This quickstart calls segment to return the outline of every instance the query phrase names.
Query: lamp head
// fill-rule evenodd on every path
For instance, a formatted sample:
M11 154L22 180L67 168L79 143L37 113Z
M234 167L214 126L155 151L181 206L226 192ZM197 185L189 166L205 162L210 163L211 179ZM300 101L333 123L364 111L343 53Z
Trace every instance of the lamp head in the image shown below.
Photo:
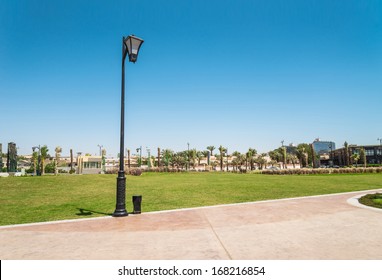
M129 35L126 39L125 37L123 42L126 49L124 50L126 50L129 57L129 61L134 63L138 60L137 59L139 52L141 46L144 41L141 39L133 35Z

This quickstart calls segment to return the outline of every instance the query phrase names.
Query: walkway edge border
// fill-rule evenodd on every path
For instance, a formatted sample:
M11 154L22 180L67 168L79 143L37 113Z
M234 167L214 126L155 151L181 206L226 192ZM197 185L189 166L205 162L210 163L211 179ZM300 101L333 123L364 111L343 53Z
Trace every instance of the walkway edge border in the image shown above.
M273 202L284 201L296 200L314 198L333 196L340 195L352 194L363 193L360 196L370 193L381 191L382 191L382 189L378 188L377 189L373 189L357 191L338 193L327 194L308 196L297 197L287 198L276 199L268 200L264 200L249 202L234 203L228 204L223 204L207 206L188 208L175 209L169 210L165 210L142 213L144 215L157 214L169 212L185 211L198 210L221 207L227 207L237 205L241 205L256 204Z
M382 213L382 209L380 208L373 207L369 206L367 206L359 202L359 199L363 196L368 194L372 194L376 193L374 189L373 192L365 193L361 195L358 195L348 199L347 202L349 204L356 207L360 208L374 211Z

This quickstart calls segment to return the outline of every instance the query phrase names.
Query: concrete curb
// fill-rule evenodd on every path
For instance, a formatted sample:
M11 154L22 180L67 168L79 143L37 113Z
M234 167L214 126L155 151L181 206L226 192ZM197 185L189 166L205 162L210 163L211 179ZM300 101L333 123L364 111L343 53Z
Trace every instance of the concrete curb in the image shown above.
M365 194L355 196L347 200L347 203L351 205L356 207L361 208L378 212L382 213L382 209L369 206L367 206L363 204L360 203L359 200L361 197L367 194L373 194L378 192L372 191L374 192L364 193Z

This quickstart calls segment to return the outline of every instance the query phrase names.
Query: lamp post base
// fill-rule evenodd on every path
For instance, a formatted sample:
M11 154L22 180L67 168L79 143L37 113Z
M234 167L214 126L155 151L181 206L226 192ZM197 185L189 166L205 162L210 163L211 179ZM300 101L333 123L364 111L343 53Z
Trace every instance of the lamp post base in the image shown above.
M113 214L112 216L115 217L119 217L128 216L128 211L127 213L126 209L116 209Z
M113 217L119 217L128 216L128 212L126 210L125 197L126 189L125 191L126 185L126 180L125 176L124 171L120 171L118 172L117 183L117 199L116 208L113 214Z

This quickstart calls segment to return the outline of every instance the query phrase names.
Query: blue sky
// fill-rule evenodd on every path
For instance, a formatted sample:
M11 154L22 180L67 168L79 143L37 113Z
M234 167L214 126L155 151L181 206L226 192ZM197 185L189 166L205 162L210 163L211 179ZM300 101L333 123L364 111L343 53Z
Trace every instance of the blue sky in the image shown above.
M133 150L140 146L152 148L170 148L177 151L192 148L203 150L210 145L226 147L243 152L252 147L262 153L277 148L283 139L287 143L311 142L316 138L335 141L338 148L346 141L357 144L377 144L377 138L382 138L381 122L382 94L382 1L281 1L270 0L202 1L198 0L136 1L49 1L1 0L0 5L0 94L1 106L0 143L16 142L21 154L31 153L31 146L47 144L52 152L57 145L62 146L64 155L69 155L69 149L96 154L99 150L96 144L102 144L110 155L116 156L119 150L119 138L122 35L135 34L145 40L136 64L126 63L126 127L125 146Z

